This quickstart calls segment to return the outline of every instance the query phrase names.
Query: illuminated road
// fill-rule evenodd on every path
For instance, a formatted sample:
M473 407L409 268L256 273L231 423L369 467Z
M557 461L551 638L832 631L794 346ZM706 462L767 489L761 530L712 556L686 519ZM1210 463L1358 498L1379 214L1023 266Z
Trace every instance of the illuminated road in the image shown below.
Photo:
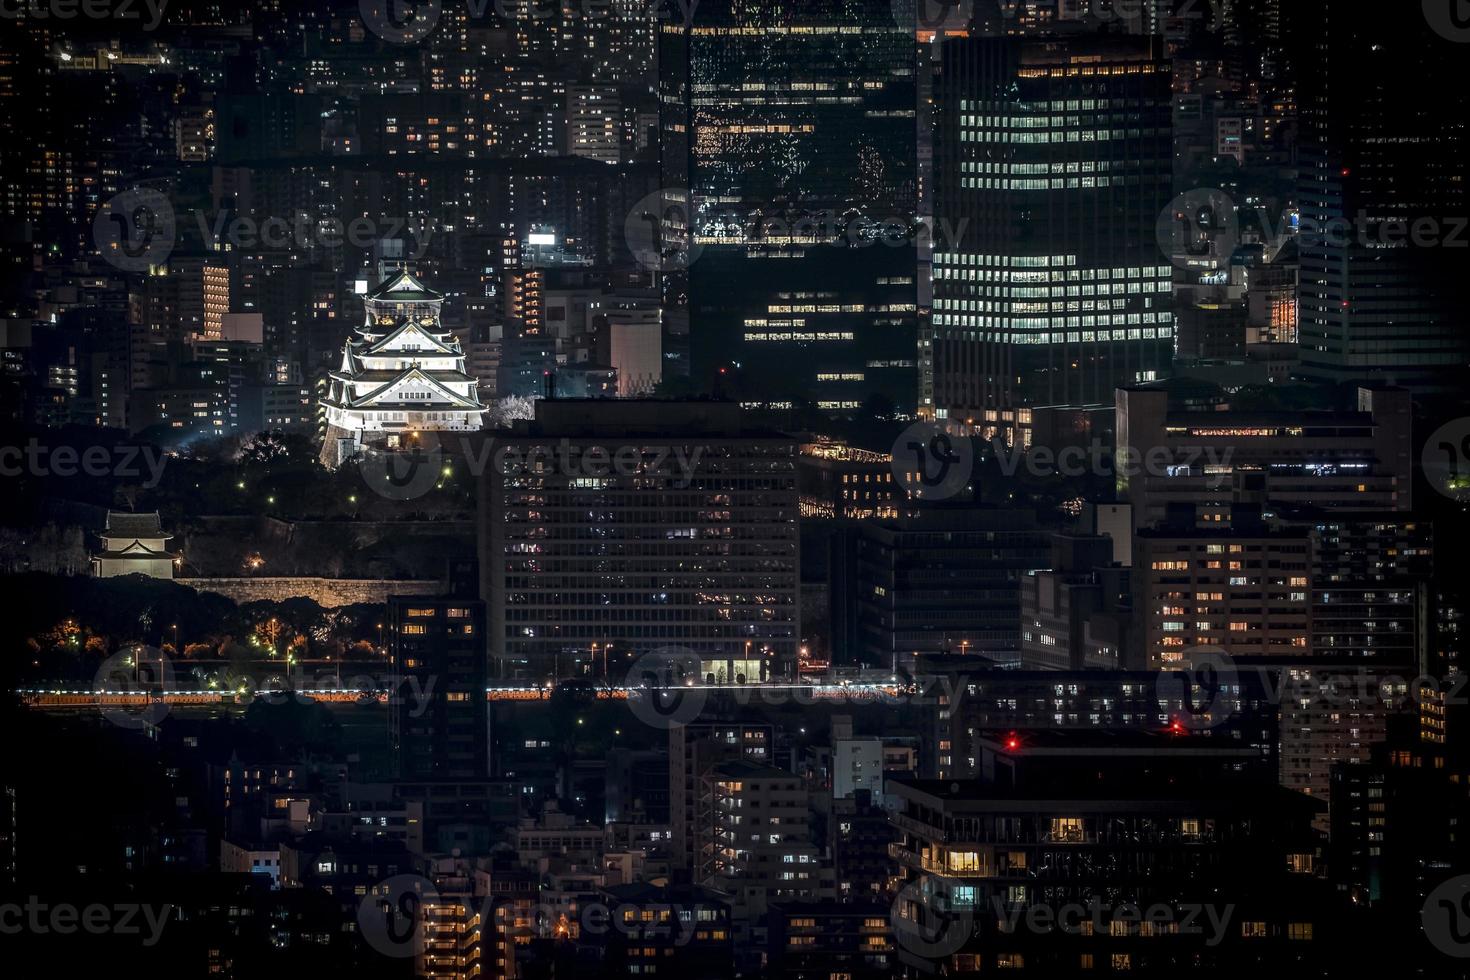
M242 704L254 699L296 694L318 701L361 704L390 701L389 690L362 691L338 688L310 689L269 689L233 692L213 690L171 690L163 693L120 690L93 690L59 687L55 688L24 688L17 692L23 704L36 708L138 707L154 702L176 705ZM689 684L657 690L719 693L754 700L855 700L893 698L911 690L900 684L841 683L837 684L768 683L740 685ZM518 702L550 701L557 692L551 685L504 686L487 687L486 700ZM638 697L651 689L640 687L588 687L572 690L573 694L604 700L627 700L631 696Z

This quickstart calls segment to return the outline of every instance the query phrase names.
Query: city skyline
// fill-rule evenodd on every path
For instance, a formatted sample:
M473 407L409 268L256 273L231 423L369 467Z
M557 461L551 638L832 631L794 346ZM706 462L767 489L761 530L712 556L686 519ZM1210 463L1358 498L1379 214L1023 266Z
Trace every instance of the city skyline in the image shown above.
M1315 0L261 0L32 0L0 5L0 574L12 600L0 633L0 949L74 970L243 978L341 971L373 978L685 977L689 980L1272 975L1470 977L1470 685L1465 650L1470 491L1470 325L1454 296L1466 270L1466 17L1457 0L1358 10Z

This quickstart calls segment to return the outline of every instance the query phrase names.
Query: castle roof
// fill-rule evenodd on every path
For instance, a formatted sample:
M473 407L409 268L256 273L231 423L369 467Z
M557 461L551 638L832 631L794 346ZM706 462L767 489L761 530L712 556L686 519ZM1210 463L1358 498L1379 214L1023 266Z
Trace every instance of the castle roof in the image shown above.
M149 513L109 512L107 516L106 530L102 533L104 538L120 540L155 539L167 540L172 537L161 529L161 517L157 512Z
M460 356L461 352L456 347L441 339L425 325L410 318L405 320L384 336L375 341L364 341L354 342L358 346L366 345L362 349L354 352L359 356L370 356L382 353L400 353L403 348L389 349L390 345L403 339L406 335L415 334L427 342L429 351L440 353L447 356Z
M399 272L366 296L368 301L389 302L435 302L444 300L442 294L427 287L411 273L405 269Z
M384 401L393 389L413 381L423 383L443 396L443 403L460 408L479 409L483 407L479 402L477 397L466 397L458 394L445 386L437 377L441 372L429 372L415 365L394 374L392 378L373 390L347 402L345 408L374 408L376 403ZM422 407L430 407L433 403L425 403Z

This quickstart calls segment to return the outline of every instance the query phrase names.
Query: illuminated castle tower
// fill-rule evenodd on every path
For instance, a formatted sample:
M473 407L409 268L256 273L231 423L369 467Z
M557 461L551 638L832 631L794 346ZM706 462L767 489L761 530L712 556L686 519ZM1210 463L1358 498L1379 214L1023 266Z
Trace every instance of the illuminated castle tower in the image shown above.
M443 295L427 288L405 269L365 296L366 321L346 343L340 367L331 373L329 391L324 401L328 428L322 457L333 466L356 454L365 443L391 449L406 447L419 431L471 432L481 429L485 410L477 394L477 380L466 372L466 358L458 340L444 330L439 319Z

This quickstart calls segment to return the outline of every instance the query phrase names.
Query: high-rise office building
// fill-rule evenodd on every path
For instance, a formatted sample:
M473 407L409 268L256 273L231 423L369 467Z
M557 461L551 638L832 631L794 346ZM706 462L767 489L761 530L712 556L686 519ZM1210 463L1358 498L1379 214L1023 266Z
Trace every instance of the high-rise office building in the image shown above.
M737 406L727 403L627 400L541 400L535 418L492 440L481 509L482 578L490 619L490 650L507 676L623 676L632 658L673 646L701 659L700 677L757 679L794 670L800 623L795 442L789 437L748 426Z
M1020 648L1021 581L1029 571L1048 565L1050 537L1028 510L935 510L911 518L865 523L857 529L854 547L855 590L838 607L854 621L852 648L860 662L887 668L917 655L947 652L1014 657Z
M1317 507L1336 512L1408 512L1413 503L1412 404L1408 391L1359 387L1353 410L1246 411L1222 403L1209 410L1193 410L1161 385L1120 389L1117 393L1118 494L1133 504L1135 525L1142 527L1162 521L1174 505L1192 506L1201 525L1218 526L1228 523L1233 504L1268 501L1274 504Z
M889 0L814 0L810 2L706 0L689 25L664 24L660 36L662 182L685 213L676 220L657 215L660 235L682 237L688 262L668 272L664 286L670 330L688 329L695 389L734 388L745 403L780 409L805 400L828 412L852 411L874 394L910 410L915 400L916 324L915 44L912 30L900 26Z
M1170 268L1156 241L1156 221L1171 197L1172 137L1169 65L1158 38L1078 34L1043 38L947 38L935 91L936 225L965 230L934 250L933 360L935 417L991 434L1025 423L1015 410L1033 406L1107 403L1115 385L1160 377L1171 365L1174 340Z
M1225 527L1204 529L1196 526L1192 513L1184 513L1179 523L1164 522L1139 532L1136 538L1137 562L1133 570L1133 608L1139 612L1143 662L1155 670L1190 661L1196 649L1224 650L1234 657L1289 659L1310 657L1311 641L1312 554L1310 537L1304 528L1266 528L1257 509L1253 513L1239 507Z
M465 596L435 597L393 596L386 605L395 685L390 697L390 727L400 775L404 779L476 779L488 776L489 720L485 693L484 602Z
M1463 82L1463 47L1433 32L1417 8L1411 16L1346 17L1325 0L1288 5L1295 35L1312 39L1302 73L1302 105L1300 342L1303 374L1330 382L1373 378L1424 391L1460 385L1470 356L1470 337L1459 292L1463 276L1467 198L1467 96Z

